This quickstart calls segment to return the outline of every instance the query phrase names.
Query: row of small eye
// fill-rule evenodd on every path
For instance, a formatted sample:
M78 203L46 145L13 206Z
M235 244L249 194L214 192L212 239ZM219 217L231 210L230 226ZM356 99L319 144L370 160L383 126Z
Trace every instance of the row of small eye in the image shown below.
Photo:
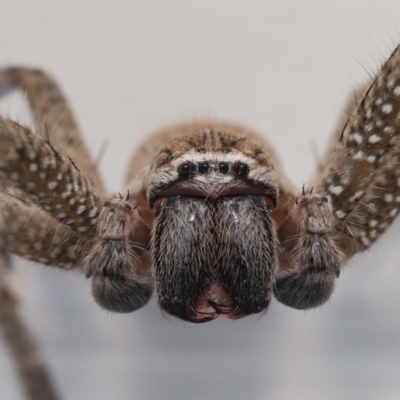
M210 163L205 161L196 164L188 162L183 163L179 165L178 169L178 173L181 178L188 178L197 173L203 174L207 174L210 170ZM219 162L217 166L219 172L223 174L227 174L231 169L238 177L244 177L248 175L249 169L248 165L240 162L236 162L231 165L231 163ZM211 164L212 169L216 169L214 165L215 164Z

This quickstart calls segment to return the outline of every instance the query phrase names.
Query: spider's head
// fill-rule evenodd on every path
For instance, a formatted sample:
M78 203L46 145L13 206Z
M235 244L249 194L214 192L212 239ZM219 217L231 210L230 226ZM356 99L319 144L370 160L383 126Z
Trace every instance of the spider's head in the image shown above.
M202 145L201 150L191 149L179 155L173 155L169 162L159 166L154 172L147 191L149 202L154 211L155 217L151 246L152 263L160 305L165 311L182 319L194 322L206 322L218 317L234 319L266 310L271 300L277 266L277 235L271 213L277 202L277 188L270 165L262 165L258 159L234 148L220 152L214 141L209 147Z

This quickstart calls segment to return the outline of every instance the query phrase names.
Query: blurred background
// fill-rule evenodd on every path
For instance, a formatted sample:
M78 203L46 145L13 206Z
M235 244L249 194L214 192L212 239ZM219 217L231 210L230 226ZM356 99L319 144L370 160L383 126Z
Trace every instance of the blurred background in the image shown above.
M313 148L322 154L346 99L357 83L363 82L391 52L400 39L400 5L399 1L258 1L254 0L88 1L42 1L0 0L0 65L29 65L45 69L57 79L70 101L94 156L98 154L103 143L109 143L100 167L111 192L123 188L125 169L130 155L147 134L164 125L200 117L217 117L242 123L262 133L278 151L288 175L298 187L309 179L316 166ZM202 325L194 325L163 316L155 301L132 315L113 315L102 310L91 299L89 285L82 276L51 269L15 258L20 278L24 312L50 365L57 385L65 400L159 400L364 399L400 399L400 249L399 243L400 225L399 219L384 237L369 251L351 260L338 281L336 292L328 304L314 311L304 312L289 309L274 301L267 314L238 321L218 321ZM22 396L6 349L0 342L0 400L21 400ZM13 94L0 100L0 114L32 126L23 95Z

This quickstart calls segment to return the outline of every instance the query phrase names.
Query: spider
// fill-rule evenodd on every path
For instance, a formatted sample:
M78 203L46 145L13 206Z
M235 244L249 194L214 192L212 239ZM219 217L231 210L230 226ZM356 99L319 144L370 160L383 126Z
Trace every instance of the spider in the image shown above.
M197 121L163 129L149 137L132 157L128 171L126 188L123 192L109 196L83 141L66 100L55 82L45 72L24 68L0 69L0 92L5 93L16 88L25 92L35 119L36 133L12 121L0 118L0 199L2 244L1 283L2 314L15 312L15 296L9 283L11 274L7 257L8 250L20 256L57 268L82 270L91 281L93 297L100 306L110 311L124 313L136 311L147 303L156 289L161 310L184 320L199 323L221 317L235 319L265 311L273 297L287 306L299 309L317 308L328 300L345 261L356 253L366 249L387 229L398 213L400 200L400 171L397 167L399 155L397 147L400 112L400 49L398 46L376 75L365 92L351 107L343 130L334 136L331 146L307 189L298 190L284 175L273 149L256 133L239 125L218 121Z

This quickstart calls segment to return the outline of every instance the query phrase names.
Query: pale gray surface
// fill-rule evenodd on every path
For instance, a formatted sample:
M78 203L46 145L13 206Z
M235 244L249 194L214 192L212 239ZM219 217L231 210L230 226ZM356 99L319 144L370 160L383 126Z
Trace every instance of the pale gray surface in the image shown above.
M347 96L355 85L380 63L400 39L400 2L396 1L275 1L108 1L73 2L0 0L0 65L27 64L47 69L58 79L70 99L94 155L106 139L110 143L100 168L113 191L121 189L126 165L132 150L147 133L165 124L195 117L216 116L250 125L264 134L278 150L288 175L299 186L310 177L315 166L311 148L312 141L322 151ZM55 379L65 400L192 399L200 400L325 399L400 399L400 248L398 244L400 225L398 220L390 233L367 253L352 260L351 267L343 272L332 300L321 309L305 313L288 309L274 302L267 315L237 322L221 321L198 326L163 317L154 302L135 314L121 316L108 314L93 304L84 278L18 261L24 300L24 309L52 367ZM21 396L5 349L0 347L0 400L20 400ZM20 96L12 96L0 102L1 114L27 122Z

